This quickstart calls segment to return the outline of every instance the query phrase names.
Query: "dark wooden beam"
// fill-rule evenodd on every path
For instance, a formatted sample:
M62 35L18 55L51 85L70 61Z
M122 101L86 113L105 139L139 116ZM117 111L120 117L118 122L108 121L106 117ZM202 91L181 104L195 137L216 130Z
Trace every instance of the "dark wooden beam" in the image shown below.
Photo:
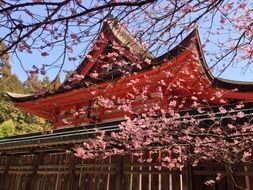
M38 184L36 184L38 181L38 175L37 171L39 166L42 162L44 157L44 153L42 152L38 154L37 153L36 159L34 159L33 173L32 174L28 181L27 186L26 184L26 189L28 190L32 190L36 189L36 185Z
M68 181L67 185L67 189L73 189L74 184L75 176L76 175L74 171L75 171L75 157L74 153L70 153L72 154L69 154L70 158L70 167Z
M1 183L0 187L0 190L5 190L5 186L8 181L9 181L8 178L9 177L8 174L11 163L13 156L14 155L11 155L7 157L6 163L4 171L4 175L3 175L4 177L2 179L0 185Z

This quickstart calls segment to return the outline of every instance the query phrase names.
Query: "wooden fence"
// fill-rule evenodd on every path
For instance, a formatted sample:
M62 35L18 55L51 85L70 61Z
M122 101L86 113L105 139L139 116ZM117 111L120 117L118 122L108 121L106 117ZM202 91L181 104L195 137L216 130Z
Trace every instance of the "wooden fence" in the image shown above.
M253 166L238 166L234 169L233 178L229 175L224 166L214 163L202 164L195 168L187 167L177 171L171 170L167 168L156 167L159 165L158 159L154 158L152 163L141 163L137 161L139 158L132 155L126 156L121 156L104 159L90 160L83 160L76 157L71 153L61 152L38 152L40 153L21 154L0 155L0 190L82 190L170 190L240 190L235 186L234 182L243 187L253 190ZM225 176L217 183L213 186L208 186L204 185L205 181L215 178L218 172Z

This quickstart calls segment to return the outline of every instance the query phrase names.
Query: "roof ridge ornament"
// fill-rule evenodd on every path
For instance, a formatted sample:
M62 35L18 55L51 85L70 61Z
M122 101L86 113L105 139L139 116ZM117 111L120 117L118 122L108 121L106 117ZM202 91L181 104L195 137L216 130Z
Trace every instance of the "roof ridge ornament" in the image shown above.
M114 28L118 29L120 24L118 18L114 17L114 15L112 14L110 14L106 17L108 18L104 21L106 22L110 22L107 24L112 23L113 27L116 27Z

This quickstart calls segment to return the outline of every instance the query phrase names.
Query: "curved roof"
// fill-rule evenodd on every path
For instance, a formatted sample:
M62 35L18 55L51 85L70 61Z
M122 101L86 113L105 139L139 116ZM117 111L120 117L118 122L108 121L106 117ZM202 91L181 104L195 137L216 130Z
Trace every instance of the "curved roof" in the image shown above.
M23 94L8 92L6 92L8 96L15 99L24 98L32 97L35 95L31 94Z
M210 83L215 87L219 87L223 89L237 89L238 91L245 92L253 92L253 80L252 82L248 82L233 80L225 79L221 78L217 78L213 76L207 63L206 62L203 51L198 30L194 29L185 39L174 48L170 51L154 59L153 61L158 63L163 62L164 59L172 59L176 57L191 46L192 43L194 43L197 49L199 55L200 61L200 65L204 71L205 76L209 79Z
M144 57L151 58L151 59L155 57L154 56L149 50L142 46L140 42L133 37L127 29L118 22L117 19L113 18L114 17L109 17L103 24L103 25L100 31L100 36L102 32L103 33L107 32L108 34L118 42L129 49L133 50L136 54ZM87 61L87 57L85 57L83 61L81 63L77 68L75 72L79 74L79 73L85 65Z
M144 48L135 40L133 38L126 30L119 30L116 25L119 23L115 22L106 22L103 27L110 31L122 43L126 45L133 44L130 42L134 41L135 43L133 45L140 54L145 52L147 57L151 58L152 62L151 64L143 67L142 70L134 70L140 72L144 70L150 69L154 66L164 64L164 60L170 60L174 59L183 52L187 50L192 51L190 46L194 45L196 47L198 54L200 63L199 65L204 72L200 74L202 74L210 83L215 89L217 87L223 89L236 89L240 92L253 92L253 82L247 82L237 81L215 78L210 71L204 57L204 54L201 45L199 34L197 29L194 29L184 40L171 50L164 54L156 58ZM62 86L53 93L46 93L42 95L37 96L33 95L26 95L20 94L20 95L9 93L8 94L12 101L17 102L22 102L44 98L58 94L68 92L76 89L83 88L87 86L87 79L81 81L67 89ZM77 68L77 72L81 68L85 61Z

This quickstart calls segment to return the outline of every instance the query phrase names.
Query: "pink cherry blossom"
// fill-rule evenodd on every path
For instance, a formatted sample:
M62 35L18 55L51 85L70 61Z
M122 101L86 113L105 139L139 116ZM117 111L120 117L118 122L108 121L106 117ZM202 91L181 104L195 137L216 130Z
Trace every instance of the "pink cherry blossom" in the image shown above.
M241 111L239 112L235 115L239 118L243 118L244 117L244 113Z
M216 183L214 182L216 181L209 179L211 180L206 181L205 184L205 185L209 185L210 186Z

